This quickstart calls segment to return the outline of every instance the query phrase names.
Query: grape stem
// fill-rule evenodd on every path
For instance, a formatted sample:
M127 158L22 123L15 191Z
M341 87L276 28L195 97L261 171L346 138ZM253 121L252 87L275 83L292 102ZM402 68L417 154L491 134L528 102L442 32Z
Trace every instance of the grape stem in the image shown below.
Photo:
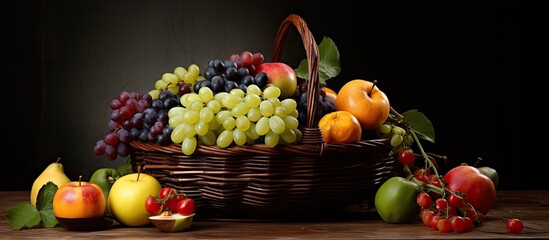
M426 163L427 167L433 169L433 171L440 179L440 176L437 170L437 169L431 160L430 155L429 157L423 148L418 137L413 129L409 127L407 123L405 122L404 117L393 108L391 107L390 109L391 113L395 115L399 120L399 122L404 124L406 127L408 132L410 132L420 151ZM430 184L425 184L413 176L410 169L409 169L408 165L404 165L404 171L412 175L412 180L417 183L421 183L424 185L426 185L433 190L443 195L445 194L445 190L444 192L445 186L444 181L440 181L441 186L440 188Z

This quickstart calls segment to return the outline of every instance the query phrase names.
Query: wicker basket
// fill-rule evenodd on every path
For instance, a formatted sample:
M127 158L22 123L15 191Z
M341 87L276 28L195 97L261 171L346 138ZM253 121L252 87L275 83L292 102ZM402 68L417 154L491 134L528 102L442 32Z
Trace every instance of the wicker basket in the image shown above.
M391 148L386 139L365 139L359 142L350 144L326 144L318 127L319 116L318 88L308 87L307 110L307 123L303 131L302 141L297 144L281 145L271 148L261 144L225 147L199 145L194 153L189 156L182 154L180 143L164 146L136 141L131 142L133 166L143 165L144 172L155 176L163 186L171 186L193 198L197 204L197 217L249 218L270 218L290 215L294 217L306 214L321 209L335 209L363 202L371 198L381 183L391 175L396 160L387 156ZM272 61L278 61L281 55L283 45L288 29L292 25L296 27L303 41L307 56L309 69L309 84L318 85L318 49L313 36L302 18L292 14L285 19L280 26L275 43Z

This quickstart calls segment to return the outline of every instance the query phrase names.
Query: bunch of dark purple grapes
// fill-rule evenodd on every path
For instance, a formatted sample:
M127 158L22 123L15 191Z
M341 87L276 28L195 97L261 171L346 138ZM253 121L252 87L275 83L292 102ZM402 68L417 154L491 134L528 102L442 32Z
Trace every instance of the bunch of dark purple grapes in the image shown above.
M304 126L306 125L307 117L307 90L308 84L304 80L299 86L299 91L300 95L297 101L297 105L296 109L297 109L299 113L298 117L299 125ZM319 109L317 112L319 119L323 116L329 113L336 111L335 102L328 98L326 98L326 94L325 89L321 86L319 86L319 99L318 97L319 105Z
M136 92L132 92L122 91L117 98L111 99L110 106L112 110L108 126L109 132L104 135L104 137L96 142L93 149L95 155L101 156L105 155L106 159L111 160L115 160L118 156L127 157L130 153L130 147L129 145L132 140L138 140L142 142L148 142L157 143L163 145L168 145L172 143L171 138L171 133L173 129L168 124L168 110L179 105L179 97L166 90L160 93L158 99L154 99L148 94L141 95Z
M248 86L254 84L261 88L265 86L268 82L268 76L262 72L256 75L255 71L258 66L264 62L264 56L258 52L253 54L249 51L244 51L238 55L237 53L230 55L229 59L223 61L219 59L211 59L208 63L208 67L205 69L204 74L205 80L201 80L194 84L193 92L197 92L201 87L205 86L211 89L214 93L225 92L229 92L235 88L239 88L246 92Z

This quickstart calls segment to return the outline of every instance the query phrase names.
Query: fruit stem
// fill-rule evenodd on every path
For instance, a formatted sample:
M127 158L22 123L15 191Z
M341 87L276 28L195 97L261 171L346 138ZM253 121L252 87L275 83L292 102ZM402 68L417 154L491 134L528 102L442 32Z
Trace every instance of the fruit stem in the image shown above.
M57 162L58 164L61 159L59 156L56 161L56 164Z
M377 80L375 80L374 79L373 84L369 92L368 91L368 96L371 96L371 93L375 87L377 83Z
M141 165L138 165L137 168L137 177L136 181L140 181L139 180L141 169Z
M79 175L79 186L83 185L82 184L82 175Z

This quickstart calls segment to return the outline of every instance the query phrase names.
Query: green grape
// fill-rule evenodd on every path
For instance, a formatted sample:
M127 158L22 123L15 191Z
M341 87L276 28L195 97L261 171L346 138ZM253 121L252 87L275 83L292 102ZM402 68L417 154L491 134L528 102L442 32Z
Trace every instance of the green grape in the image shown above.
M296 109L297 105L297 103L294 99L290 98L289 98L282 100L280 103L283 108L287 111L285 111L287 114L292 112Z
M159 90L164 90L169 85L161 79L159 80L157 80L154 85L155 89L161 91Z
M223 124L224 120L229 117L233 118L232 117L232 112L228 110L220 110L215 116L216 120L219 124Z
M234 129L236 130L233 130L233 141L238 145L244 145L246 142L247 137L245 132L238 129Z
M154 99L158 99L158 97L160 93L161 92L157 89L155 89L148 92L148 93L151 97L154 101Z
M294 142L300 142L302 137L302 132L298 129L300 128L295 128L297 129L293 129L293 130L296 135L296 141Z
M274 108L271 102L265 100L263 101L262 101L259 108L262 115L263 116L268 117L272 116L273 112L274 112Z
M277 134L280 134L285 131L283 130L286 128L285 125L284 121L278 116L274 115L276 116L271 116L269 119L269 124L271 131Z
M185 122L183 118L183 114L180 114L169 117L168 121L169 127L170 125L173 129L174 128Z
M255 140L254 139L250 139L249 137L247 138L246 139L246 144L250 145L254 145L255 144Z
M188 93L183 96L187 96L187 104L188 102L189 106L184 106L186 107L190 107L190 103L191 105L192 103L197 101L200 102L201 100L200 96L196 93L191 93L193 92L189 93Z
M264 141L266 146L270 147L274 147L278 144L280 136L280 135L275 133L271 131L268 131L265 135Z
M214 100L209 101L207 104L208 108L210 108L213 112L214 114L218 113L221 109L221 105L220 102L214 99Z
M281 138L287 143L292 143L296 142L297 137L294 131L295 130L293 130L286 128L280 135Z
M236 118L236 128L240 130L241 131L247 131L249 129L250 125L250 120L245 116L240 116Z
M213 120L214 114L213 110L209 107L205 107L200 110L200 117L201 121L206 122L204 123L208 123Z
M186 137L182 143L181 145L182 151L185 155L191 155L195 150L197 146L197 139L194 137Z
M198 136L202 136L206 134L209 130L209 123L207 123L202 120L195 124L195 131Z
M404 136L404 144L407 146L412 146L412 145L414 141L413 137L409 135L405 135L407 136Z
M196 101L192 103L191 104L190 109L197 112L200 112L203 107L204 107L204 103L200 101Z
M270 98L266 99L273 105L273 108L280 106L281 106L281 104L280 99L276 98Z
M218 130L220 128L221 124L216 121L210 121L209 124L209 129L212 130Z
M169 118L173 117L177 115L183 114L186 110L185 108L179 106L175 106L177 107L174 107L169 110L168 111L168 116Z
M183 127L183 133L185 136L186 137L194 137L196 134L195 128L195 124L190 124L184 123L180 125L184 126Z
M187 100L190 94L185 94L181 96L179 100L181 105L185 107L185 108L190 107L190 103L188 103L188 100Z
M184 122L189 124L193 124L197 123L200 119L200 117L199 112L192 110L188 110L183 114L183 118Z
M272 98L278 98L280 96L281 92L280 88L279 88L275 86L268 86L270 87L266 87L263 91L263 96L265 99Z
M198 94L203 103L206 103L213 99L213 93L211 89L207 87L201 87L199 90Z
M255 128L255 123L250 123L250 127L248 129L245 133L246 133L248 139L255 140L259 138L260 136L256 133Z
M296 109L293 110L293 111L288 114L286 114L295 118L298 118L299 114L299 111Z
M218 101L220 103L222 103L222 99L226 96L230 94L226 92L220 92L214 95L214 99Z
M293 129L292 130L297 128L299 124L299 122L297 118L289 115L287 115L282 118L284 121L286 128L291 129Z
M402 136L398 134L393 134L393 135L390 140L390 143L392 147L398 147L403 141L403 136Z
M406 134L406 130L401 127L397 126L393 126L392 131L393 134L397 134L401 136L407 135Z
M184 68L182 67L176 67L174 70L174 74L177 76L179 81L183 81L183 78L184 74L188 71Z
M249 94L249 93L244 97L244 101L248 107L249 106L251 108L255 108L259 106L261 102L261 98L256 94Z
M183 80L185 83L190 84L194 83L196 80L197 75L194 74L194 73L187 71L183 76Z
M261 113L259 108L253 108L249 110L247 114L248 119L252 122L257 122L263 115Z
M281 118L285 116L286 115L286 111L284 107L282 106L277 106L276 108L275 106L274 113L272 113L276 116L281 117Z
M195 80L195 81L199 81L206 80L206 78L204 76L200 75L198 75Z
M200 73L200 69L199 69L198 65L194 64L191 64L188 68L188 72L192 74L195 78L198 77L199 73Z
M242 116L246 115L250 109L250 107L246 104L244 102L240 102L232 109L232 113L234 117Z
M171 73L164 73L162 76L162 81L167 85L176 86L179 80L177 76L175 74Z
M242 89L238 88L233 88L235 89L231 89L229 93L230 94L237 96L241 98L243 98L245 95L245 93Z
M211 130L209 130L205 135L201 136L199 136L199 138L203 144L208 145L206 146L211 146L215 144L216 144L216 137L215 133Z
M234 108L238 103L242 102L242 98L235 95L233 95L229 94L224 97L221 102L223 106L224 106L230 109Z
M170 137L172 141L172 142L176 143L180 143L184 140L185 136L184 131L185 126L182 124L180 125L179 125L173 129L171 134Z
M177 85L168 85L168 86L167 90L171 92L172 94L177 95L179 91L179 86Z
M217 138L216 143L218 147L225 148L229 146L233 141L233 131L231 130L223 130L225 131L221 132Z
M255 130L258 135L262 136L266 134L270 129L269 124L269 117L261 117L260 120L258 120L255 126Z
M383 134L387 134L391 133L393 127L391 126L393 125L387 124L382 124L378 129L379 132Z
M260 96L262 94L262 90L256 85L254 84L252 84L248 86L247 90L247 94L254 94Z
M225 118L222 124L223 128L227 130L233 130L235 128L236 124L236 119L235 121L234 117L228 117L226 118Z

